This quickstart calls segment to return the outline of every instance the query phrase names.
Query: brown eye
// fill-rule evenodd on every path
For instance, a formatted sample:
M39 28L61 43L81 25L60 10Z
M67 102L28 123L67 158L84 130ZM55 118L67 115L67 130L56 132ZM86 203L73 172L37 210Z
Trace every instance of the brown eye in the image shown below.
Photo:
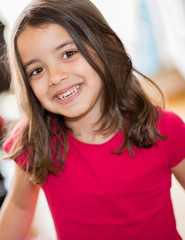
M44 69L42 68L37 68L31 72L31 76L35 76L41 73Z
M63 59L67 59L71 57L78 52L76 51L68 51L64 53L63 58Z

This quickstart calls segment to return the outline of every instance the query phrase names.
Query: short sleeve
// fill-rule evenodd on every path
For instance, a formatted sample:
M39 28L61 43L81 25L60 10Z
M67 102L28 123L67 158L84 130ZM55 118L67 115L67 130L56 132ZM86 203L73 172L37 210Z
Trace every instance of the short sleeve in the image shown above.
M9 138L4 142L2 146L5 152L9 155L12 148L12 147L17 140L18 136L22 133L25 127L27 121L23 120L16 125L11 134ZM14 159L13 159L16 163L22 167L26 167L28 162L29 162L28 159L29 159L28 154L26 151L23 151L21 154Z
M162 115L160 131L163 134L167 136L166 141L165 139L166 148L168 159L168 168L172 168L179 164L184 158L185 160L185 124L183 120L176 114L172 112L168 111L164 111Z

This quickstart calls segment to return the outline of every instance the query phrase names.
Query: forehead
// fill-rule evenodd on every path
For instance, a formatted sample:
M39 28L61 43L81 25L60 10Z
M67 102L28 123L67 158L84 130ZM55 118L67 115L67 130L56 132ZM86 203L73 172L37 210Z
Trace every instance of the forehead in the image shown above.
M70 35L66 30L66 29L61 26L57 24L47 24L34 27L32 26L27 26L22 33L18 36L17 43L18 51L22 60L22 58L26 59L30 57L29 56L34 54L35 55L46 52L47 51L52 51L57 48L56 47L65 42L73 42L73 40Z
M17 41L18 45L19 43L23 43L24 41L28 42L32 42L35 40L39 40L39 42L45 42L48 40L53 40L59 38L71 38L70 34L69 34L65 28L58 24L50 23L51 24L47 24L36 26L27 26L18 37Z

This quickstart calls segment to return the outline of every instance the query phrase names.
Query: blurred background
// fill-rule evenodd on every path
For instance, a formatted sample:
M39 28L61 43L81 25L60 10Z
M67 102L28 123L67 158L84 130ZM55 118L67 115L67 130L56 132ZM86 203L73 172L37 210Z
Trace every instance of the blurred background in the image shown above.
M178 114L185 122L185 0L134 0L130 1L126 0L91 0L101 11L110 25L122 40L133 62L135 68L150 78L160 87L164 94L166 101L166 109L171 110ZM15 98L8 90L10 77L3 64L4 58L3 59L4 48L0 47L0 131L3 131L3 126L10 122L16 121L19 117L19 112ZM9 46L10 33L13 24L18 15L21 11L31 0L19 0L19 2L12 0L0 1L0 36L1 46ZM30 237L36 237L33 239L55 239L55 233L53 223L43 192L41 192L33 224L30 230ZM177 226L181 235L185 240L185 193L173 177L171 193L177 222ZM2 202L11 183L11 179L14 171L14 162L0 161L0 198ZM151 97L158 98L150 87L141 79L144 88ZM0 154L2 157L4 153L0 149ZM38 222L43 224L38 227Z

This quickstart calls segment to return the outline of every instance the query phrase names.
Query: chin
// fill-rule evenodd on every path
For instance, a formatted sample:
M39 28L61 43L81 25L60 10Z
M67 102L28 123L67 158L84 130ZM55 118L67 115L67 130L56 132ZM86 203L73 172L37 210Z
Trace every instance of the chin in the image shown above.
M61 114L65 117L63 118L70 119L80 119L86 116L87 115L87 111L82 111L82 109L79 111L72 111L71 113L65 114Z

